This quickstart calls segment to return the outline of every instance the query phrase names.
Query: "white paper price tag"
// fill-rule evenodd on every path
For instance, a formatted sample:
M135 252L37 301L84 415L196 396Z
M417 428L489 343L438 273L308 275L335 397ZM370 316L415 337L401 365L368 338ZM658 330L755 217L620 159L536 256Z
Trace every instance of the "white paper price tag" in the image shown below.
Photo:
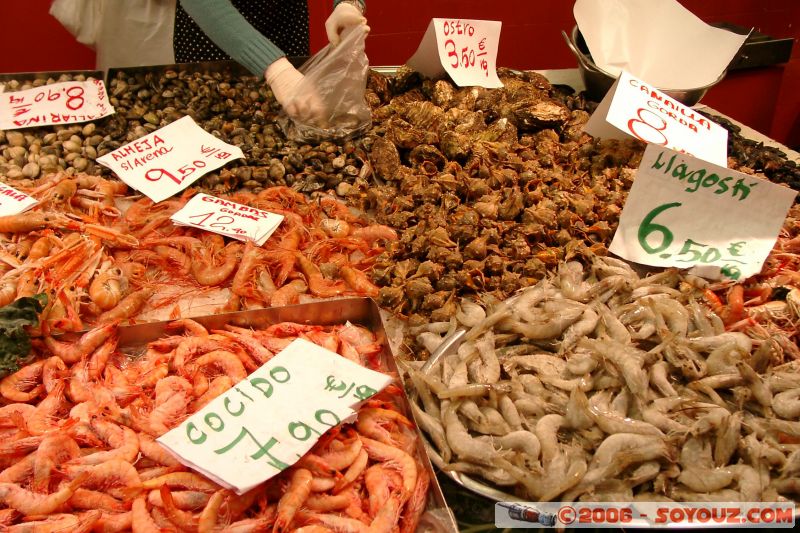
M390 376L370 370L306 340L298 339L264 365L175 428L156 439L180 459L182 463L202 473L220 484L241 494L276 475L299 460L327 430L351 417L361 403L387 386L393 380Z
M2 93L0 100L0 129L17 129L50 125L78 123L96 120L116 112L109 102L105 86L102 80L87 80L89 81L60 82L20 91Z
M711 278L725 277L741 280L758 273L774 245L787 213L797 193L790 189L753 176L730 170L671 150L648 145L620 218L619 224L609 250L629 260L646 265L686 268L695 267L694 273Z
M221 141L197 125L191 117L186 116L170 124L97 159L97 161L115 172L120 179L133 188L143 193L155 202L159 202L181 191L208 172L216 169L235 159L244 158L244 154L239 148Z
M642 81L623 71L590 118L585 127L585 131L594 137L622 139L630 135L643 141L685 153L723 167L727 167L727 130L689 107L685 106Z
M5 216L19 214L33 207L38 204L38 200L8 185L0 183L0 216Z
M189 226L241 240L251 240L261 247L283 221L283 216L201 193L196 195L181 209L172 215L170 219L178 225Z
M440 77L446 72L458 86L480 86L490 88L497 88L503 86L496 73L496 60L502 23L498 21L459 19L447 19L433 18L430 23L417 50L407 63L410 67L431 78Z

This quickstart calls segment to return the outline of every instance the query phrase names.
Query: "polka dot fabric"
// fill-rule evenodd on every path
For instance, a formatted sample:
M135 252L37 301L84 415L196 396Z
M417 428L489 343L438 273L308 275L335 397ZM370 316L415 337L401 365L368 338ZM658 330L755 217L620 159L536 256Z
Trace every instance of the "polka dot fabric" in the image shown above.
M306 1L280 0L231 0L233 5L252 26L270 40L288 56L309 56L309 33L308 10ZM180 2L176 2L176 11L173 43L176 63L224 60L232 59L210 40L181 6Z

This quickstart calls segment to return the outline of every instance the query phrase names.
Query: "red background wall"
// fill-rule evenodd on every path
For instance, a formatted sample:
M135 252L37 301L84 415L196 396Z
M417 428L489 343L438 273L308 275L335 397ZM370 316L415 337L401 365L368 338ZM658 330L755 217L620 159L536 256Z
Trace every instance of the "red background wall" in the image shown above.
M574 68L577 64L560 37L560 30L568 30L573 26L572 2L561 0L453 0L402 1L368 0L367 14L371 30L367 51L372 65L401 65L415 50L430 19L434 17L456 17L499 20L503 23L498 65L526 69ZM782 66L732 72L704 98L703 102L771 137L794 147L800 145L800 49L796 42L790 63ZM94 67L94 52L79 43L48 14L50 0L3 0L0 18L3 29L0 33L0 72L89 69ZM776 38L800 38L800 0L680 0L683 5L707 22L728 22L755 29ZM318 49L326 43L323 26L331 1L312 0L310 4L312 50Z

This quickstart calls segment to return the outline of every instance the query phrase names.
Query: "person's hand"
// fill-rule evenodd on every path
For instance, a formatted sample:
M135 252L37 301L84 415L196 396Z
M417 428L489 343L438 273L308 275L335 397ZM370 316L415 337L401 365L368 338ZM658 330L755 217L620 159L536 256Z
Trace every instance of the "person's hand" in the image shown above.
M363 15L360 9L351 3L341 2L335 8L325 23L326 32L331 45L335 46L339 44L341 40L341 34L348 28L362 24L366 25L367 20Z
M271 64L265 71L265 80L270 87L277 101L292 119L307 123L312 122L322 122L325 118L325 105L316 88L307 86L309 84L303 84L305 77L283 56Z

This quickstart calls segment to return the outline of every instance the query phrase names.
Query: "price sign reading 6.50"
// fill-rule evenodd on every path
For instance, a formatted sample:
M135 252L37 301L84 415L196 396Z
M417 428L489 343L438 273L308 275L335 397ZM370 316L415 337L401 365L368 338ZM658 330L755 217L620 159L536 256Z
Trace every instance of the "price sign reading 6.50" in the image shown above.
M129 143L110 153L98 158L98 162L111 169L126 183L133 188L145 194L155 202L159 202L181 191L206 173L216 169L235 159L245 157L240 148L221 141L198 126L191 117L186 116L146 136Z
M742 280L759 272L763 263L773 246L796 192L753 176L729 170L674 151L648 145L620 219L610 250L624 258L647 265L692 268L700 275L716 278L721 277Z
M407 64L429 77L438 77L446 72L458 86L481 86L489 88L503 87L496 73L496 57L498 49L501 22L480 20L436 18L432 20L417 51Z

